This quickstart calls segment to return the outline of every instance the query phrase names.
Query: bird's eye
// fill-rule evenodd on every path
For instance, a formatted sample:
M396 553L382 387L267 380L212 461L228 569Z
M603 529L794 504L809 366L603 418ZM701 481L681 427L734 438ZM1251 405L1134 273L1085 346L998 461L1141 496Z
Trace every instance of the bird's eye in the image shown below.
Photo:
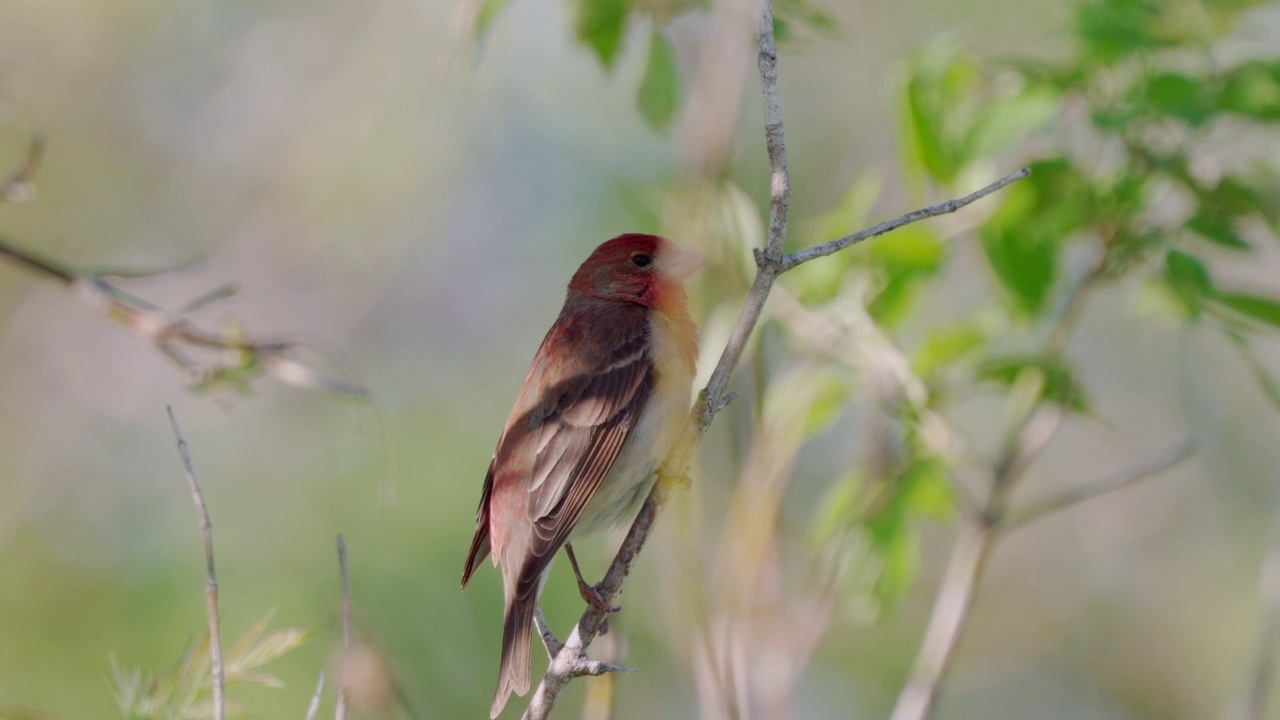
M631 256L631 261L637 268L647 268L653 264L653 257L649 254L641 252L640 253L636 253Z

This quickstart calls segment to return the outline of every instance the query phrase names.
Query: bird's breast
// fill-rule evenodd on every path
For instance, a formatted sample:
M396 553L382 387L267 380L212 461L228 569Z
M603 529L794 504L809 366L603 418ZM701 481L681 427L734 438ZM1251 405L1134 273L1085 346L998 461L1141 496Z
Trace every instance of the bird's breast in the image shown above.
M576 537L601 531L631 516L647 496L654 482L655 474L682 431L690 409L692 383L696 369L697 345L696 329L686 312L678 315L655 310L650 317L650 358L654 366L655 382L649 399L639 414L610 472L584 511L572 534Z

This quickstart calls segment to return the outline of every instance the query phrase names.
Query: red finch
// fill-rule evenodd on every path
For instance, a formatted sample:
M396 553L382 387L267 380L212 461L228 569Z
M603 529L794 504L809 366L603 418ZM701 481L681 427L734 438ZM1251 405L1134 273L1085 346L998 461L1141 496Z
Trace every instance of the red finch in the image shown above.
M554 556L573 539L608 527L634 514L652 488L657 469L681 433L688 414L697 352L697 331L688 311L682 280L702 266L704 258L655 235L626 234L602 243L572 276L562 310L540 346L498 442L483 486L474 536L462 575L463 588L488 553L503 572L505 616L500 674L490 718L497 718L512 691L524 695L530 686L530 632L537 599ZM582 580L569 546L568 552L584 598L602 607L600 595Z

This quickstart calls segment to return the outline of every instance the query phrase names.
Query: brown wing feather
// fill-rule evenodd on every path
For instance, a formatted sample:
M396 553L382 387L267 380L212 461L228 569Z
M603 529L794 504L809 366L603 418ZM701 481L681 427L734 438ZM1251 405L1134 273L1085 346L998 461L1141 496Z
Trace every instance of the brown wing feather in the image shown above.
M530 514L533 524L525 565L520 569L517 595L530 598L536 591L541 576L608 475L633 425L649 397L654 384L654 369L646 351L648 325L642 324L630 339L618 344L608 363L582 386L579 392L563 396L555 413L543 422L552 434L535 460L533 478L540 483L529 494Z
M489 506L493 485L495 460L492 459L485 479L477 512L476 527L464 567L461 584L463 590L473 574L490 551L489 526Z

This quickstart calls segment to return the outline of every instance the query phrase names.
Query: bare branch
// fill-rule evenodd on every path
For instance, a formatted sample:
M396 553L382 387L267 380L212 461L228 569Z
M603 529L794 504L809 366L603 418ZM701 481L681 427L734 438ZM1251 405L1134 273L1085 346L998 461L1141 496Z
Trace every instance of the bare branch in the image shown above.
M940 215L952 213L1029 175L1030 168L1024 167L971 194L912 212L853 234L818 245L791 253L782 258L782 270L788 270L805 262L832 254L867 239L879 236L908 224Z
M314 720L318 713L322 698L322 695L325 683L325 672L321 669L318 679L317 684L306 713L305 720Z
M367 396L367 391L358 384L305 365L287 356L288 352L304 345L298 342L249 337L236 328L221 332L204 331L186 319L185 315L231 295L237 290L235 284L227 283L186 303L176 313L169 313L154 304L126 292L108 280L155 276L172 270L142 271L114 269L80 270L24 249L0 236L0 256L21 268L56 283L69 290L76 299L104 318L117 323L134 335L151 344L188 374L197 387L203 390L220 384L243 390L249 381L264 373L273 375L283 382L300 387L321 387L337 393L356 396ZM43 155L44 141L37 136L33 141L26 160L0 188L0 203L24 201L34 196L33 181ZM186 353L191 350L220 352L225 359L200 363ZM182 263L179 269L190 266L192 261Z
M1057 512L1106 494L1130 487L1179 463L1190 457L1196 451L1191 441L1187 440L1160 454L1106 478L1064 491L1054 496L1034 502L1011 514L1005 522L1005 528L1012 529L1049 514Z
M211 672L212 676L212 697L215 720L225 720L226 714L225 691L225 675L223 666L218 607L218 588L215 569L211 521L203 495L196 478L188 447L171 406L166 406L167 410L194 504L196 508L203 540L206 563L206 606L210 639Z
M553 660L563 647L563 644L558 641L550 627L539 604L535 609L534 618L535 624L541 636L549 658Z
M976 595L978 583L993 546L996 534L994 527L965 519L962 524L938 594L930 620L909 680L899 695L890 720L921 720L930 716L945 677L967 624L967 619Z
M116 323L135 336L154 346L188 375L199 389L224 384L241 387L258 375L267 373L288 384L299 387L321 387L343 395L366 396L368 392L359 384L332 376L293 359L287 354L305 346L295 341L250 337L234 329L220 332L206 331L185 318L185 314L234 293L234 284L225 284L186 303L180 312L170 313L123 290L106 279L123 275L117 271L101 274L77 271L61 263L27 251L0 236L0 257L66 287L76 299L101 317ZM222 358L201 363L189 355L190 350L221 353Z
M757 323L776 278L783 270L783 246L786 234L790 200L790 188L777 68L777 49L774 37L772 0L763 0L758 25L758 66L762 81L764 122L767 152L770 162L770 218L765 250L756 250L757 272L752 287L731 333L725 348L700 399L703 409L694 411L700 415L696 428L699 437L707 430L716 414L728 404L727 386L751 332Z
M343 650L344 656L350 652L353 632L352 625L351 594L346 545L343 537L340 533L337 537L337 551L339 563L342 592L342 610ZM335 720L345 720L347 707L346 688L346 678L339 677L337 699L335 709Z

